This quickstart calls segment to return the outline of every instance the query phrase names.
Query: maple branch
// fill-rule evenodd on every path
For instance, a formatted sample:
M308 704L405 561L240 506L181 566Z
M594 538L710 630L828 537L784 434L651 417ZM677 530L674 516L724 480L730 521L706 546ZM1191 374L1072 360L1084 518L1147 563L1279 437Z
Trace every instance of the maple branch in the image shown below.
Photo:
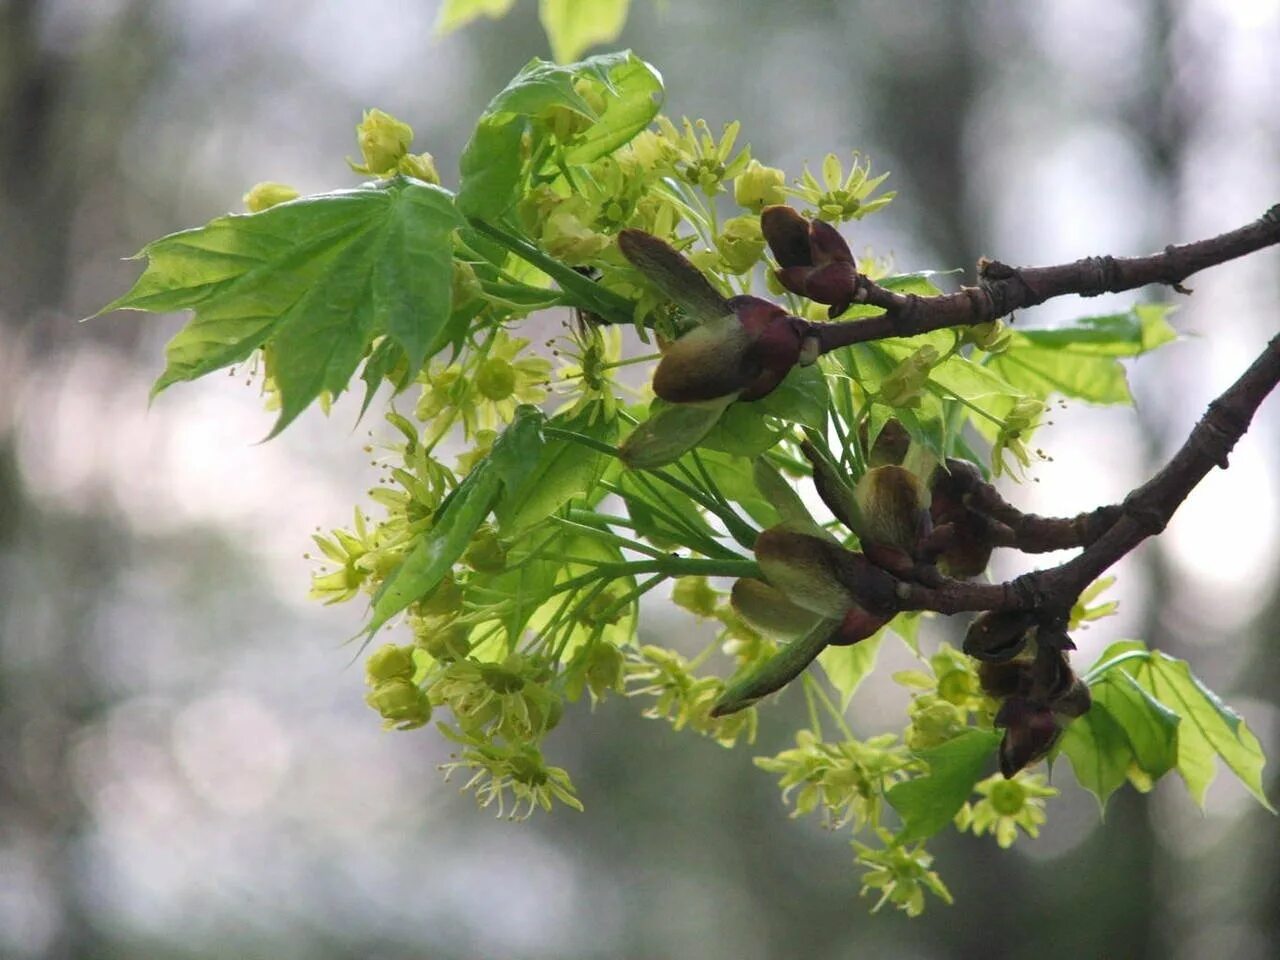
M1072 294L1088 297L1133 289L1154 283L1168 284L1181 293L1191 293L1182 282L1196 272L1280 243L1280 203L1250 224L1212 238L1179 246L1169 245L1163 251L1144 257L1120 258L1109 256L1091 257L1056 266L1015 268L995 260L981 260L978 266L978 287L963 287L956 293L927 297L893 292L858 274L853 301L883 308L883 315L842 323L811 323L809 332L818 338L822 353L850 344L892 337L912 336L943 328L987 322L1055 297Z
M964 462L948 458L947 468L965 506L994 522L989 529L993 546L1011 547L1025 553L1041 553L1088 546L1109 529L1121 513L1121 505L1102 506L1069 518L1051 518L1023 512L1006 501L994 485L983 480L978 472Z
M979 584L941 578L926 585L900 580L895 587L899 610L925 609L945 613L986 610L1035 610L1050 618L1065 618L1080 593L1102 573L1146 539L1161 532L1180 505L1215 465L1226 469L1230 451L1247 430L1258 407L1280 380L1280 338L1277 334L1245 372L1213 402L1170 461L1148 481L1131 492L1120 504L1107 506L1074 518L1055 520L1019 513L984 484L974 485L966 502L995 512L991 515L1017 534L1052 550L1065 546L1086 546L1080 554L1057 566L1032 572L1000 584Z

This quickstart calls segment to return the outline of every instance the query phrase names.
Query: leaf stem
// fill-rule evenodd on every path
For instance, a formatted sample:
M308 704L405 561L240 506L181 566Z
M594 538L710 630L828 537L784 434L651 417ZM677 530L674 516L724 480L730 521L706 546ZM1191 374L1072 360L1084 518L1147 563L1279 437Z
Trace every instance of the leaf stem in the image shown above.
M632 303L608 290L569 267L559 262L525 239L480 219L470 219L469 224L477 231L544 272L558 282L563 290L580 301L577 305L583 307L614 324L630 324L633 319Z

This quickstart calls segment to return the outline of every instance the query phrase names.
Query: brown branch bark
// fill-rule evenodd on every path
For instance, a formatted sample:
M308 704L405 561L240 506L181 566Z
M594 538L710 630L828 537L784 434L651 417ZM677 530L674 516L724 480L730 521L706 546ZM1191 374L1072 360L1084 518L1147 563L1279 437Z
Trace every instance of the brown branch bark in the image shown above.
M1051 518L1023 512L1007 502L993 485L982 480L975 470L957 469L955 461L947 461L952 478L960 487L965 505L995 522L993 531L993 546L1010 547L1026 553L1042 553L1088 546L1109 529L1121 513L1121 505L1108 505L1067 518Z
M1086 546L1079 555L1057 566L1036 571L1001 584L978 584L942 578L928 585L899 580L896 590L899 610L927 609L943 613L988 610L1029 610L1064 619L1080 593L1102 573L1146 539L1162 531L1183 501L1215 465L1226 469L1230 451L1247 430L1258 407L1280 380L1280 335L1275 336L1242 376L1212 403L1179 450L1155 476L1129 494L1122 503L1065 520L1053 520L1020 514L996 495L997 504L986 491L976 491L1012 530L1020 529L1016 515L1021 518L1022 535L1065 546ZM1080 542L1068 543L1073 536Z
M855 343L885 338L917 335L941 328L984 323L1056 297L1073 294L1087 297L1134 289L1153 283L1169 285L1179 292L1190 293L1182 283L1195 272L1280 243L1280 203L1252 223L1212 238L1179 246L1171 245L1151 256L1126 258L1099 255L1056 266L1015 268L991 259L979 262L977 287L963 287L959 292L931 297L893 293L859 274L854 301L884 308L883 315L844 323L812 324L810 332L818 339L822 353Z

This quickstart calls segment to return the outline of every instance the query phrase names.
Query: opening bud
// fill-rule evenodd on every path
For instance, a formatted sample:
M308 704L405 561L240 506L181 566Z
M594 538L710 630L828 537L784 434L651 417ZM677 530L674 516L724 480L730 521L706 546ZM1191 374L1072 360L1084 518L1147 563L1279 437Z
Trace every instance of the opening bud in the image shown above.
M830 306L829 316L834 317L844 312L853 300L858 285L858 275L854 259L846 243L834 227L822 220L807 220L788 205L767 206L762 213L761 225L765 238L779 265L774 275L786 290Z
M773 390L800 360L808 324L774 304L753 296L738 296L725 302L730 314L702 324L666 347L654 375L653 388L656 395L669 402L682 403L706 401L738 392L743 400L759 399Z
M854 493L860 524L855 530L865 546L872 545L894 547L911 557L915 555L919 543L929 532L931 525L929 513L929 493L916 475L902 466L886 465L868 470L857 483Z
M755 554L766 580L785 595L790 602L808 611L840 621L852 607L861 607L874 613L892 614L896 610L895 580L861 554L847 550L830 540L775 527L763 532L756 541Z
M752 629L768 637L779 640L790 640L802 635L813 629L820 618L817 614L792 602L783 592L763 581L751 578L741 578L735 582L731 594L731 603L735 612Z
M757 400L773 390L804 355L809 358L816 348L804 342L810 331L809 324L768 301L748 295L725 299L690 261L664 241L641 230L625 229L618 234L618 246L624 257L699 324L693 330L665 346L653 380L654 393L672 403L694 403L735 395L744 400Z

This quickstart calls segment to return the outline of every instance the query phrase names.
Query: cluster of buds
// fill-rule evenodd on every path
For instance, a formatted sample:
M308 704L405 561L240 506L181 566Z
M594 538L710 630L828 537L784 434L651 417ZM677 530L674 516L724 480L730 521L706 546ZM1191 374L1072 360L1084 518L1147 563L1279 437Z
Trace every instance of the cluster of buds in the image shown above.
M814 301L829 306L829 316L833 318L843 313L854 300L858 285L858 274L855 262L847 244L834 227L820 219L807 220L791 207L784 205L765 206L761 216L762 232L780 268L773 275L785 289Z
M1000 770L1007 779L1022 769L1044 757L1053 749L1067 723L1087 712L1092 702L1088 686L1074 674L1065 652L1075 646L1063 630L1026 611L991 611L976 617L965 638L964 652L980 661L979 676L984 692L1002 702L993 722L1004 731L999 752Z
M432 708L426 693L414 680L416 669L412 648L387 644L375 651L366 661L366 682L370 689L365 702L381 715L386 729L413 729L425 725L431 718Z

